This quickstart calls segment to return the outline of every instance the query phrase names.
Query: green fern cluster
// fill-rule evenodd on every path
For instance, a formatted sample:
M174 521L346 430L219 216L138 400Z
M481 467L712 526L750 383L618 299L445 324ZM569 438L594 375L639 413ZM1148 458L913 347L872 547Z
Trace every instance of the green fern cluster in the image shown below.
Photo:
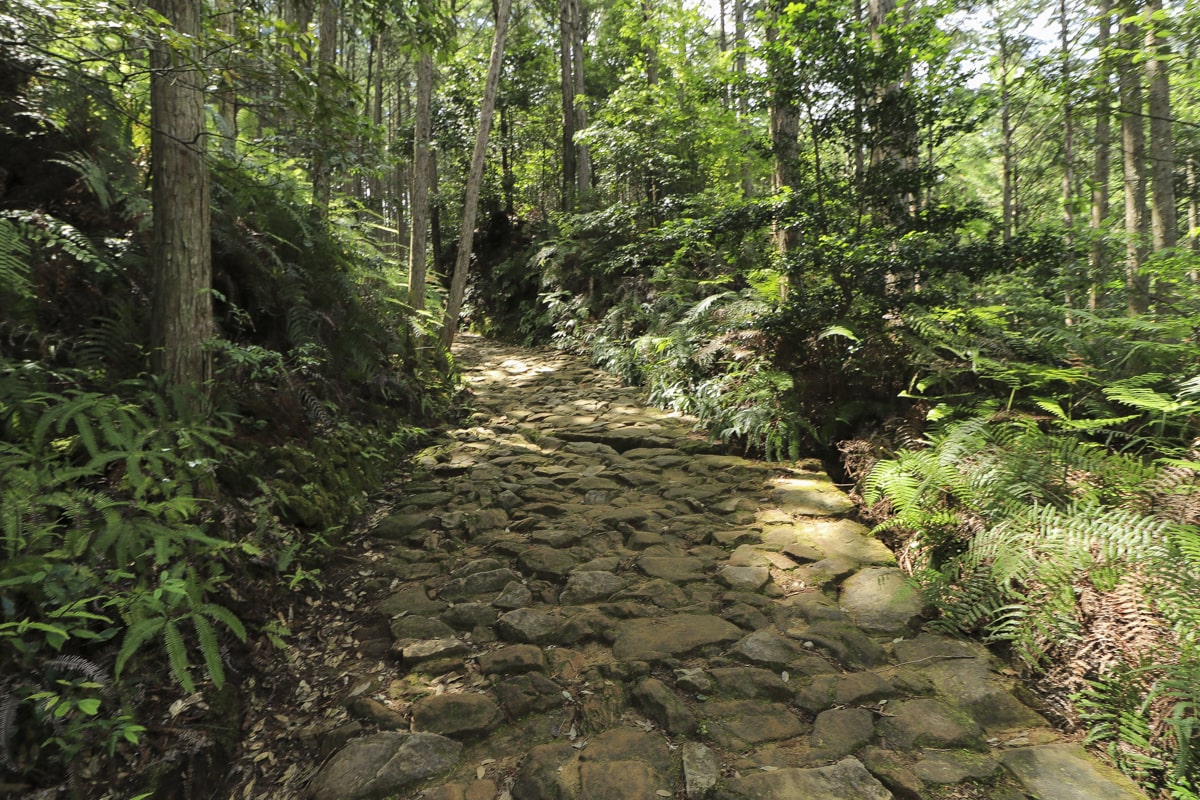
M218 686L223 682L222 637L246 638L245 628L233 613L214 601L229 573L222 557L234 544L209 534L205 520L216 460L228 456L229 421L195 416L196 404L181 396L169 403L153 386L145 385L125 396L77 389L56 390L53 384L66 376L26 363L0 369L0 672L0 689L9 707L25 703L35 710L25 723L52 727L51 740L67 760L102 729L123 742L136 738L137 728L122 697L107 689L95 676L110 672L117 677L134 658L150 663L162 658L181 687L193 691L192 653L198 655L206 679ZM46 678L47 665L90 665L88 680L69 682ZM120 642L114 661L108 642ZM17 736L10 720L8 734Z
M1200 529L1180 510L1200 504L1194 481L1180 479L1178 472L1196 473L1200 462L1177 459L1152 460L1103 445L1113 431L1099 420L1083 426L1060 414L1033 414L994 404L974 415L945 420L920 448L906 449L877 464L862 485L867 503L890 503L890 516L877 530L903 536L903 556L939 615L933 626L954 633L980 633L989 640L1007 643L1027 669L1040 674L1057 671L1078 695L1078 717L1091 728L1091 740L1110 745L1115 760L1141 780L1180 788L1195 784L1200 741L1197 737L1200 655L1196 634L1200 613L1194 599L1200 591ZM1170 432L1171 414L1190 403L1190 382L1172 396L1115 388L1104 396L1146 413L1150 428Z

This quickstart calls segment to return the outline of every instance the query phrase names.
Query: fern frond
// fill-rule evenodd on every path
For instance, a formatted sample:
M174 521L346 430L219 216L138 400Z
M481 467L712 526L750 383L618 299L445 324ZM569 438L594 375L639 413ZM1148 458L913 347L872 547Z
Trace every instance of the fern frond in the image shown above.
M190 672L191 665L188 658L186 646L181 632L174 620L164 620L163 631L164 643L172 673L176 680L187 693L195 692L195 684Z

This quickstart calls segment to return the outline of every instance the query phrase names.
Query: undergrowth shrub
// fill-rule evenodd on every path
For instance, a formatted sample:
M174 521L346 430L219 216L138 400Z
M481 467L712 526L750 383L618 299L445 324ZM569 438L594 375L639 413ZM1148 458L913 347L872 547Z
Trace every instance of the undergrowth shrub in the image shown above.
M1117 359L1102 370L1083 358L1057 365L998 357L1006 348L1047 355L1066 342L1089 342L1081 331L1038 331L1020 338L987 311L976 309L972 326L990 323L991 337L965 337L952 325L947 342L937 342L938 386L958 393L928 398L932 426L922 439L877 462L862 483L863 497L884 520L875 530L899 543L899 556L938 613L932 627L956 634L976 634L1007 647L1039 685L1049 712L1065 725L1084 727L1089 741L1106 750L1116 764L1149 788L1189 798L1197 779L1198 667L1196 596L1200 589L1200 495L1197 491L1195 380L1156 373L1128 374L1133 359ZM1140 352L1138 363L1187 369L1169 340L1162 346L1108 342L1106 349ZM1096 330L1119 328L1121 323L1097 320L1090 346L1098 350Z

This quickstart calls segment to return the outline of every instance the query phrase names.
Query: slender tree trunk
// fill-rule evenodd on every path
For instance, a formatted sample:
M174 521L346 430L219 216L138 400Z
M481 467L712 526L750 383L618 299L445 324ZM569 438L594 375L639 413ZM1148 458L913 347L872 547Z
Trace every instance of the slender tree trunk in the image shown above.
M320 8L319 23L318 70L318 84L322 90L328 90L329 77L336 68L339 9L337 0L322 0ZM332 180L325 148L318 144L313 155L312 178L314 203L322 214L327 213L330 201Z
M200 0L153 0L152 7L172 25L176 45L158 40L151 49L151 138L153 229L151 260L153 281L152 308L152 365L169 387L182 386L206 391L211 374L211 359L204 347L214 334L211 295L210 192L206 159L205 76L198 66L200 55L195 44L202 36Z
M429 189L431 184L432 158L431 148L432 112L432 97L434 78L434 65L432 53L427 48L419 54L417 66L416 101L414 116L414 147L411 198L411 228L410 232L408 293L410 306L415 310L423 310L425 306L425 291L429 221Z
M1118 86L1121 115L1126 248L1126 285L1128 309L1131 314L1143 314L1150 308L1150 283L1144 267L1147 256L1147 240L1149 232L1149 215L1146 196L1145 141L1141 79L1133 58L1141 41L1139 26L1132 18L1133 9L1122 9L1124 20L1121 25L1120 52L1117 63Z
M431 195L429 216L430 222L430 243L432 251L432 263L435 270L440 274L445 273L443 238L441 220L441 201L439 172L437 150L431 152L431 160L430 189Z
M1067 0L1060 0L1059 8L1060 36L1060 76L1062 87L1063 107L1063 159L1064 163L1062 182L1063 222L1069 239L1074 223L1074 118L1073 95L1071 84L1071 59Z
M1093 171L1090 228L1092 239L1090 262L1092 277L1089 293L1089 308L1095 310L1098 304L1098 285L1107 271L1109 263L1107 246L1103 239L1104 227L1110 212L1109 183L1110 179L1111 119L1113 99L1110 83L1109 50L1112 14L1110 0L1100 0L1098 19L1099 25L1096 46L1099 56L1096 66L1097 71L1095 87L1096 98L1095 126L1094 133L1095 145Z
M456 335L461 308L465 293L469 264L473 248L473 236L486 157L487 146L493 118L512 0L500 0L496 16L496 26L484 93L481 103L478 131L466 187L458 252L442 328L442 343L447 349L451 346Z
M576 115L574 106L576 91L574 75L574 60L572 52L575 39L575 34L572 28L572 0L560 0L559 12L561 93L562 111L562 200L561 205L563 211L573 211L576 207L576 188L578 184L577 157L575 138Z
M1153 246L1155 251L1176 247L1178 240L1178 229L1174 184L1172 126L1168 60L1170 56L1170 48L1158 31L1161 24L1162 0L1147 0L1145 40L1150 140L1150 157L1153 199L1152 206L1152 222Z
M1190 248L1194 251L1200 252L1200 179L1198 179L1198 166L1196 156L1191 156L1187 164L1188 212L1188 220Z
M736 91L737 115L745 142L751 141L749 99L744 82L746 75L746 59L745 52L746 38L745 15L745 0L734 0L733 8L734 20L734 70L739 82ZM744 153L742 158L740 171L742 194L745 199L754 196L754 179L752 165L748 155Z
M778 21L783 11L784 3L779 0L772 0L768 10L766 37L768 44L768 63L767 67L771 93L769 109L770 138L773 157L772 183L775 193L799 186L799 148L800 108L792 82L796 79L793 59L777 46L779 36ZM774 231L774 241L780 254L785 256L799 245L799 232L777 220Z
M572 8L572 22L573 44L572 48L575 100L574 105L576 134L585 130L589 123L585 74L585 61L584 44L586 40L587 28L586 13L581 0L570 0ZM576 142L577 168L577 198L581 207L588 208L591 200L592 166L589 147L584 143Z
M216 93L216 106L223 128L221 132L226 141L226 145L231 151L236 142L238 133L237 129L238 97L232 70L223 70L219 87ZM231 0L217 0L218 27L231 44L237 35L237 17L240 12L237 5Z
M1000 67L999 84L1001 111L1002 155L1002 210L1003 240L1009 243L1015 234L1016 221L1015 206L1016 180L1016 161L1015 132L1011 117L1011 102L1009 80L1010 41L1005 30L1001 27L998 32Z

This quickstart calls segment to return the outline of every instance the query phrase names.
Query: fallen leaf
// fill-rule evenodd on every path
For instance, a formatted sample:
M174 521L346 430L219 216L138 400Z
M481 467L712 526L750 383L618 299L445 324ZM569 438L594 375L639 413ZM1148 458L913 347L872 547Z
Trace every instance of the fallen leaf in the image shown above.
M660 797L671 797L675 794L670 791L663 789L659 789L661 790L656 790L656 795Z

